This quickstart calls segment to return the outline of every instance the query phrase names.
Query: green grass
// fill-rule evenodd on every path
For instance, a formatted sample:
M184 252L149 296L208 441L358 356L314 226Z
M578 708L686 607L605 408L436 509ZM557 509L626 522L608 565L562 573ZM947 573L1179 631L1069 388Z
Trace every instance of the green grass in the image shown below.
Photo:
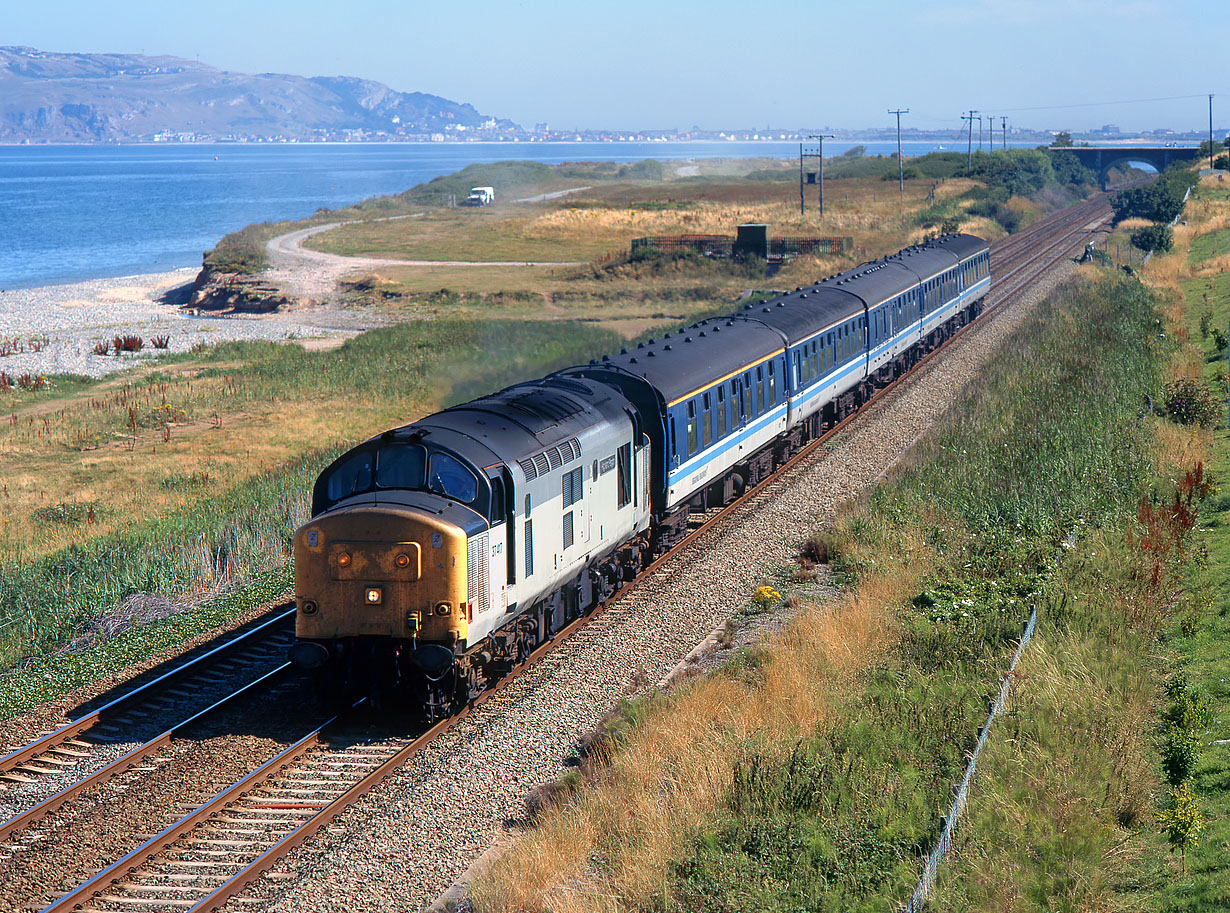
M55 666L54 654L100 614L133 593L196 596L271 573L288 562L291 532L306 518L311 487L316 475L342 448L313 449L310 442L300 442L301 455L221 493L212 493L209 480L194 471L167 477L166 489L202 494L182 511L136 521L114 534L90 537L68 548L40 557L24 557L20 543L9 543L6 560L0 563L0 668L35 659L40 669ZM369 332L330 352L307 353L298 347L248 343L230 343L208 353L198 378L216 375L226 378L231 404L273 398L292 403L303 398L329 396L387 402L403 407L408 421L433 402L453 403L613 350L620 340L613 334L585 324L442 320L417 322ZM23 687L18 690L45 700L60 684L40 690ZM12 708L28 705L29 698L8 696L0 704ZM183 408L194 411L210 408L185 395ZM66 514L84 508L73 502L54 508ZM208 624L227 619L214 613L203 616Z
M1195 265L1202 263L1207 260L1230 253L1230 229L1199 236L1192 241L1188 259L1190 264Z
M930 848L980 722L1033 603L1067 604L1062 593L1074 575L1058 573L1052 559L1059 541L1073 528L1113 530L1133 516L1151 477L1150 440L1138 420L1139 402L1158 388L1165 354L1151 341L1155 300L1134 282L1069 284L1004 345L1002 352L917 452L912 466L877 488L866 505L845 520L840 533L858 545L845 569L857 572L900 550L907 532L925 535L939 558L933 574L898 610L900 638L833 725L802 735L792 754L749 746L747 759L708 828L696 836L688 855L677 863L660 905L667 910L884 910L905 899L918 876L920 859ZM1074 878L1083 866L1098 868L1118 825L1097 819L1076 848L1081 857L1066 870ZM1092 669L1112 680L1121 670L1109 665ZM1058 902L1061 889L1044 889L1047 902ZM950 893L947 898L960 907L970 899Z

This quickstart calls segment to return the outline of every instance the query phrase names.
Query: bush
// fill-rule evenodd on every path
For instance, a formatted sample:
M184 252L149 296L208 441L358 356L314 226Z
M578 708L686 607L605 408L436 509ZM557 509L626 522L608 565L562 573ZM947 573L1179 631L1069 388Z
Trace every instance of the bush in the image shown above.
M1130 237L1131 243L1140 250L1151 252L1169 252L1173 247L1173 231L1168 225L1160 224L1155 224L1143 227L1133 232Z
M1213 162L1213 166L1215 169L1226 170L1230 170L1230 155L1223 154L1214 158Z
M1166 414L1179 423L1185 425L1199 425L1205 427L1211 427L1217 423L1222 413L1221 404L1211 389L1200 381L1184 377L1167 384L1165 389L1164 400Z
M1128 189L1117 194L1112 201L1116 223L1128 218L1138 217L1161 223L1168 223L1179 215L1183 208L1183 199L1187 191L1197 181L1194 172L1179 169L1168 171L1148 185Z

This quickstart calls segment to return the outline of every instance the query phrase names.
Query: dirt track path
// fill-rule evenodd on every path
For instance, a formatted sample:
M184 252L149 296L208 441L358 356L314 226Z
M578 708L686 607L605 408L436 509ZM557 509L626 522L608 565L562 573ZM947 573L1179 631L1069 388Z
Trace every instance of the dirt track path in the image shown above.
M583 261L471 261L449 260L407 260L365 257L349 257L309 249L302 246L308 238L356 222L335 222L290 232L271 239L266 246L270 267L261 277L278 287L286 296L316 301L332 301L336 295L338 279L356 272L390 267L415 266L501 267L516 266L550 267L583 265ZM423 216L421 212L409 215L371 221L386 221Z

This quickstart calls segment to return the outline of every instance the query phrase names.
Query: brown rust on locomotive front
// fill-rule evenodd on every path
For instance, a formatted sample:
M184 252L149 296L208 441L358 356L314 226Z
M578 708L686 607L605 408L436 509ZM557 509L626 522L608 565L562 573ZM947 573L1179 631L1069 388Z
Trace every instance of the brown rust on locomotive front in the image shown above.
M296 633L300 640L333 641L354 637L410 639L450 645L465 642L467 630L467 541L464 531L429 514L388 505L379 507L357 507L316 518L297 531L294 542L297 614Z

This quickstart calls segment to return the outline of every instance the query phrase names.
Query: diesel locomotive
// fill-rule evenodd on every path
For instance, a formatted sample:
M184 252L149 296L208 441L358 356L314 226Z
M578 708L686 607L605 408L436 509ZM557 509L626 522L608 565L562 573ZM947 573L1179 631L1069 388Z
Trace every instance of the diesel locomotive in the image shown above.
M736 314L700 322L629 349L449 409L379 435L343 454L320 475L313 489L311 518L294 536L297 618L292 658L338 695L366 693L407 702L432 721L457 711L571 621L599 605L687 533L689 513L736 499L980 313L990 282L988 243L969 234L947 235L777 297L749 303Z

